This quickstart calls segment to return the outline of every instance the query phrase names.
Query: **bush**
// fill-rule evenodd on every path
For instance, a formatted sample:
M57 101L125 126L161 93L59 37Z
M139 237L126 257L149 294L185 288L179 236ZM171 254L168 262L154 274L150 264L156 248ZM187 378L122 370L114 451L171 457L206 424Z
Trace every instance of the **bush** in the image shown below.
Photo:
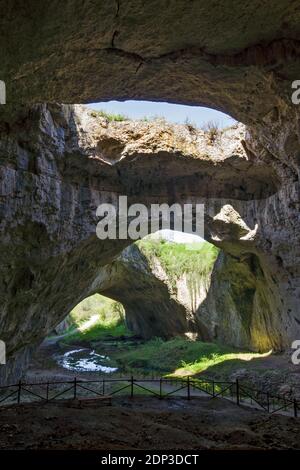
M195 132L197 129L197 127L195 123L191 121L187 116L185 120L185 125L189 131L190 132Z
M207 133L208 137L209 143L214 143L217 139L220 134L219 123L215 121L209 121L201 128Z

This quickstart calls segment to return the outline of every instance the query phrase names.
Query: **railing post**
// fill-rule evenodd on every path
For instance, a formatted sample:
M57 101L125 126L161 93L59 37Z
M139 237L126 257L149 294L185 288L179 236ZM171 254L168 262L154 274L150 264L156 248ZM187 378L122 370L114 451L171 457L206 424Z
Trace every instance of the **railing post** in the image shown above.
M133 376L131 376L131 398L133 398L133 394L134 380Z
M269 413L270 409L270 403L269 392L267 392L267 410Z
M298 411L297 402L295 398L293 402L294 404L294 416L296 419L298 415Z
M21 388L22 390L21 379L18 384L18 390L17 399L17 403L20 404L21 400Z
M74 399L76 399L77 395L77 380L75 376L74 378Z
M102 394L105 395L105 379L103 378L102 390Z
M215 383L213 379L212 384L212 396L215 397Z
M239 381L240 380L236 379L236 397L237 405L240 405L240 392Z
M162 398L162 378L160 378L160 398Z
M187 380L187 395L189 401L191 397L190 396L190 378L188 375Z
M49 382L47 382L46 393L46 400L48 403L49 399Z

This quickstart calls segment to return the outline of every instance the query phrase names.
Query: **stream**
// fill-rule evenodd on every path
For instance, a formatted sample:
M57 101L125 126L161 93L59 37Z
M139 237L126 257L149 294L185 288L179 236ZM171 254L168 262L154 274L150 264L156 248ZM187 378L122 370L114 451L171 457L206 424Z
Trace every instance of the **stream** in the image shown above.
M111 359L105 355L101 355L92 350L85 348L76 349L66 352L61 355L56 355L55 358L56 362L62 367L68 370L80 372L100 372L108 374L116 372L119 369L115 367L111 367L110 363Z

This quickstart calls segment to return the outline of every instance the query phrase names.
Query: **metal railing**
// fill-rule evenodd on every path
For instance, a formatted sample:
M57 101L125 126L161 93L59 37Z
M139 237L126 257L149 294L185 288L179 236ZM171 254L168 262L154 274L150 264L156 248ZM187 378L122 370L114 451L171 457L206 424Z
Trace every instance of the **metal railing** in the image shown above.
M95 397L101 397L123 395L133 398L135 395L154 396L161 399L173 396L190 399L205 395L212 399L220 397L228 399L239 405L244 405L260 409L270 413L282 412L297 417L300 404L296 399L252 388L237 381L216 381L202 376L197 378L190 377L180 378L166 378L168 377L136 379L133 376L129 378L104 378L96 380L84 380L75 378L69 381L63 381L28 383L19 382L13 385L0 386L0 404L18 404L32 402L38 402L47 403L62 399L74 400Z

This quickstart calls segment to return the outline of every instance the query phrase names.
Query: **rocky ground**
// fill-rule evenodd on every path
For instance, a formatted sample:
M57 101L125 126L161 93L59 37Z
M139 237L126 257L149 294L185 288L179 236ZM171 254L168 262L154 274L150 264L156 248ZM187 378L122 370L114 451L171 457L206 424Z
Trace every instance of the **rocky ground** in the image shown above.
M300 420L281 416L268 415L262 412L246 409L222 399L195 398L190 403L183 399L171 399L163 400L137 397L133 399L114 398L110 407L100 403L92 404L85 403L79 409L73 405L52 404L44 405L31 404L0 408L0 449L121 449L289 449L300 449Z
M217 380L224 379L231 381L239 379L240 383L246 384L254 388L276 394L282 395L288 398L300 400L300 366L292 363L291 358L293 351L287 351L283 353L271 354L268 356L255 359L255 358L250 361L228 361L210 368L205 374L206 376Z

